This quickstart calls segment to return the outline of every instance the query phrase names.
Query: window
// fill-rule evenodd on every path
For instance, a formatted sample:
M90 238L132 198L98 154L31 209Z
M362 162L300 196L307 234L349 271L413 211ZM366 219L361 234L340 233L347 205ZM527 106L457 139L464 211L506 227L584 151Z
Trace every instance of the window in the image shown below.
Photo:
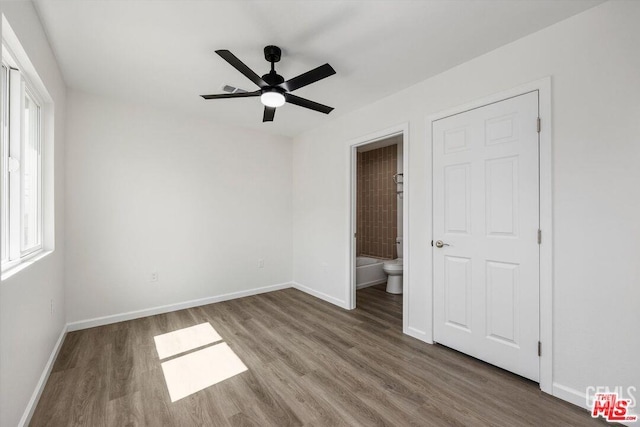
M2 168L1 187L2 191L1 228L1 248L2 270L12 267L43 248L43 213L42 130L41 104L34 90L5 46L3 46L1 83L2 93L0 99L1 122L0 137L2 160Z

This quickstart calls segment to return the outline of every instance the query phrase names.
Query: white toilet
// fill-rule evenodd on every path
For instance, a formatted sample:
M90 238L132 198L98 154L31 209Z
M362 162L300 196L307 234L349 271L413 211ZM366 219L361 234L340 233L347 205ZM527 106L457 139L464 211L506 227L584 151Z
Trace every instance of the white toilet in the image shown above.
M398 237L396 240L398 259L386 261L383 264L383 271L388 275L387 282L386 292L393 294L403 294L403 265L402 250L403 252L402 238Z

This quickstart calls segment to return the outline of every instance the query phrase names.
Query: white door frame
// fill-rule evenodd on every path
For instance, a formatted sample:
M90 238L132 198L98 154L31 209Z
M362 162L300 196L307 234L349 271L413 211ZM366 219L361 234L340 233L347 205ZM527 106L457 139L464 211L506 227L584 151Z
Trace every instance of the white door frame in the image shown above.
M357 176L357 151L358 147L395 136L402 135L403 145L403 196L402 200L403 212L403 279L404 283L403 300L403 332L407 334L409 299L409 222L409 187L410 183L409 174L409 123L407 122L351 140L346 144L349 148L348 157L350 162L349 175L350 188L349 195L350 210L348 243L349 251L348 258L349 274L347 294L345 300L349 309L354 309L356 305L356 277L355 273L356 245L355 234L357 230L356 190Z
M431 158L427 160L427 170L432 170L428 178L432 181L427 185L433 195L433 144L432 125L434 121L533 91L538 91L539 97L539 117L541 118L539 163L540 219L540 228L542 232L542 239L540 249L540 339L542 350L540 358L540 390L552 395L553 383L552 367L553 351L553 324L552 320L553 310L553 259L552 248L553 244L552 213L552 163L551 92L551 78L547 77L542 79L456 107L431 115L427 119L427 146L431 148ZM433 199L431 199L432 212L431 222L428 226L433 237ZM433 273L431 279L431 304L433 307Z

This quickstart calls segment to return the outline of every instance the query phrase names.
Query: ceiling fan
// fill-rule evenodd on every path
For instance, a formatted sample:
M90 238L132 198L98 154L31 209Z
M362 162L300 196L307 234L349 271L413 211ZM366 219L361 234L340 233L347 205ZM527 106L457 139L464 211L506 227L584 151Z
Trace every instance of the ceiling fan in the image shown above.
M228 50L217 50L215 52L255 84L261 89L251 92L247 92L207 95L200 95L205 99L239 98L260 96L261 101L264 106L263 122L273 121L276 108L282 106L286 102L326 114L330 113L334 108L296 96L289 93L337 73L328 63L286 81L282 76L276 73L274 64L281 60L281 51L279 47L270 45L264 48L265 59L272 64L270 72L260 77Z

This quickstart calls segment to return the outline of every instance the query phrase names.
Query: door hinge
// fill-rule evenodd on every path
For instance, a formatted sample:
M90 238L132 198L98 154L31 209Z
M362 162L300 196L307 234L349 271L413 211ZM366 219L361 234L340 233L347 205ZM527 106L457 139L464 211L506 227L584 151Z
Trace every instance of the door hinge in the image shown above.
M537 237L537 243L540 244L541 244L542 235L542 231L539 229L538 228Z
M357 233L354 233L353 237L356 238L357 238Z
M541 356L541 350L542 348L541 343L542 342L538 341L538 356Z
M538 116L536 124L537 132L538 133L542 132L541 131L541 118L539 117Z

